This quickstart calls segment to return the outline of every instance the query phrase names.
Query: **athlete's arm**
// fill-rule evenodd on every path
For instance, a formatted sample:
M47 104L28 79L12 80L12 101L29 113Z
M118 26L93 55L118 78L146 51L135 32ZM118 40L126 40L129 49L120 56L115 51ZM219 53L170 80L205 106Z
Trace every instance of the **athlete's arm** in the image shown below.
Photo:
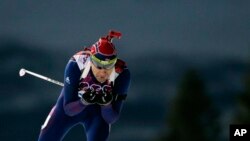
M110 124L114 123L119 117L123 104L124 100L123 99L118 97L118 99L113 101L111 104L105 106L101 106L101 110L102 116L105 121ZM117 78L115 81L114 89L114 93L120 96L121 97L126 97L130 83L130 73L128 69L125 69Z
M64 86L63 90L64 96L64 110L67 115L72 116L73 116L79 113L83 110L85 109L86 105L83 104L78 96L78 91L79 79L81 75L81 72L77 64L74 60L71 59L66 66L64 76Z

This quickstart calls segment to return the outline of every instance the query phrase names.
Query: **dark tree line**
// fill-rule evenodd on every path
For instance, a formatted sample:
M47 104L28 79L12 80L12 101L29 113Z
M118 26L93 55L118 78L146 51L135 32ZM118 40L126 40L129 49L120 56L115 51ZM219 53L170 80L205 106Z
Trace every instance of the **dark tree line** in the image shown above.
M248 68L247 73L243 78L244 90L237 98L237 101L236 101L238 105L237 106L237 112L235 116L234 123L237 124L250 124L250 68ZM250 65L247 66L250 67Z
M168 117L166 123L168 127L165 134L160 137L159 141L209 141L213 140L214 141L218 140L219 126L217 116L218 118L218 113L214 107L210 98L206 93L204 82L198 72L194 70L190 70L186 72L179 85L177 94L175 98L171 103L170 114L169 112Z
M205 85L203 80L198 71L194 70L188 70L184 75L178 87L177 94L171 103L170 107L170 111L167 116L166 125L166 130L158 138L153 140L162 141L217 141L221 140L220 134L223 132L220 126L219 116L220 112L215 109L212 100L206 92ZM250 124L250 68L249 64L247 72L243 77L243 82L244 88L242 93L238 94L235 101L236 103L236 108L232 123L236 124Z

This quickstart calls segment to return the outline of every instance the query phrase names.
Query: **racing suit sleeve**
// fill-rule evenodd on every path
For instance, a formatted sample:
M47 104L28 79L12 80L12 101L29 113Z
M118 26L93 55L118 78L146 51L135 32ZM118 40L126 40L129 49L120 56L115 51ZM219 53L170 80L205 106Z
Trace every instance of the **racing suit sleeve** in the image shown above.
M116 99L115 98L111 104L105 106L101 106L101 111L103 119L108 123L111 124L118 120L123 104L124 100L125 99L119 98ZM114 91L114 94L119 96L122 97L126 97L127 95L128 90L130 83L130 71L127 69L126 69L116 78L113 93Z
M65 113L69 116L73 116L78 114L85 109L86 105L83 104L78 96L78 91L79 79L81 75L81 72L77 64L74 60L70 60L66 66L64 74L64 86L63 90L64 96L64 101L63 105Z

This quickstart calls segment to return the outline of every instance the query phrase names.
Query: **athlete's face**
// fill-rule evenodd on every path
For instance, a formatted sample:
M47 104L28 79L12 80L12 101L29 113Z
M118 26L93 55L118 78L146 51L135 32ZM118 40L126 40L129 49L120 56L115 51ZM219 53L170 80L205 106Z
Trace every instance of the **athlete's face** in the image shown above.
M100 68L96 67L92 62L91 65L92 71L94 75L97 80L98 81L102 83L106 81L110 76L114 68L114 67L107 69Z

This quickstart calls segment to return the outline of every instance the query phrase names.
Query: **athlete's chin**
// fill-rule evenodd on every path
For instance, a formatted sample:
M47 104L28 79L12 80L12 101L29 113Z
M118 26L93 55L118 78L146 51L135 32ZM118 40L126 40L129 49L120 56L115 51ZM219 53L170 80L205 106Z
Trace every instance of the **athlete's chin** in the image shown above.
M97 80L101 83L105 82L107 79L108 78L102 77L97 77Z

